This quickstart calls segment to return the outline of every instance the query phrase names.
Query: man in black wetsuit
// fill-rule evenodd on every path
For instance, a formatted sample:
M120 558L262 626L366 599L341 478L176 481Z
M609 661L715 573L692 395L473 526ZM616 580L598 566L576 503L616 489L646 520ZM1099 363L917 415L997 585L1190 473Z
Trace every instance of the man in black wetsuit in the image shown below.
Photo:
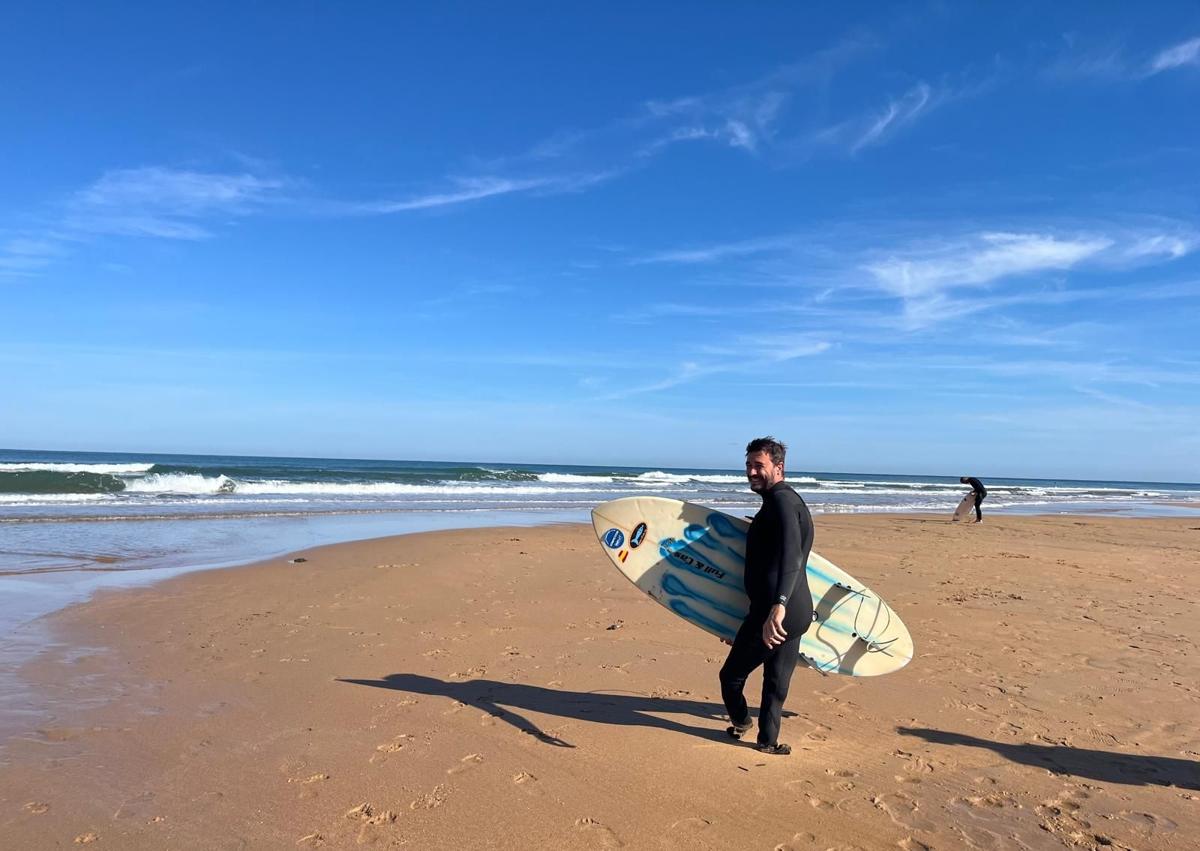
M960 478L960 482L971 486L974 494L974 506L976 514L976 523L981 522L982 518L981 503L987 494L986 488L978 478L965 476Z
M763 752L788 755L791 747L778 741L783 706L799 655L799 641L812 622L813 607L805 569L813 542L812 518L802 498L784 481L785 445L770 436L751 441L746 448L746 472L751 489L763 497L763 504L750 526L746 550L745 588L750 600L750 610L736 636L720 674L722 695L731 723L727 733L738 739L753 726L743 691L748 675L760 665L764 665L762 699L759 717L758 745Z

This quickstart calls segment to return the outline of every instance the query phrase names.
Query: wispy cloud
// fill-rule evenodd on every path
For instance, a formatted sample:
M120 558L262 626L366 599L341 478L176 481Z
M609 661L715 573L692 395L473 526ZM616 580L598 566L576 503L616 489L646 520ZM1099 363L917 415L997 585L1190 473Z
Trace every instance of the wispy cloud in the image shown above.
M595 401L608 401L659 392L726 374L754 374L790 361L822 354L830 350L833 344L829 341L806 334L775 333L763 335L737 335L723 345L711 344L696 351L707 360L685 360L661 379L645 383L627 386L618 391L598 397Z
M1148 73L1152 75L1165 71L1186 66L1200 66L1200 37L1196 37L1160 51L1149 64Z
M0 274L12 276L27 276L33 274L51 264L63 251L63 247L57 240L45 237L30 238L26 237L15 237L0 246Z
M449 206L501 195L528 191L546 186L548 182L546 178L520 179L494 177L452 178L453 188L442 191L396 200L385 200L346 205L349 210L362 213L384 214Z
M643 121L651 125L659 123L669 126L648 143L641 146L636 153L643 156L661 151L664 147L682 142L707 140L756 154L762 145L770 142L790 96L785 80L772 76L760 83L705 95L682 98L668 102L651 101L646 104Z
M865 109L851 117L812 132L802 144L811 149L838 148L853 156L866 149L885 144L943 103L956 97L965 96L969 91L982 89L979 84L956 94L944 86L936 88L923 81L919 81L897 96L889 97L885 105Z
M931 106L933 91L926 83L919 83L897 99L890 101L886 108L872 120L859 137L850 146L851 153L856 153L863 148L881 143L887 136L895 132L900 128L911 123Z
M329 204L323 205L322 210L336 214L378 214L382 215L460 205L492 197L515 194L564 194L581 191L612 179L623 173L619 168L586 172L546 175L535 177L507 177L499 176L453 177L448 180L448 187L437 191L398 199Z
M283 181L243 173L231 174L182 170L154 166L110 171L69 199L63 229L79 234L103 234L182 239L200 239L211 235L208 220L243 215L267 201L283 187Z
M635 258L629 262L633 265L656 264L681 264L690 265L711 263L726 259L762 254L779 250L795 244L795 237L783 236L772 236L741 241L691 248L683 248L660 251Z
M245 173L205 172L158 166L136 168L111 170L61 203L53 225L10 240L0 248L0 275L29 275L40 271L71 252L78 244L104 236L144 237L162 239L198 240L213 236L213 228L251 214L278 198L286 185L284 180Z
M1152 56L1139 58L1129 56L1124 45L1112 43L1086 46L1078 46L1075 39L1068 39L1068 49L1048 66L1044 72L1047 76L1067 79L1074 78L1092 78L1112 80L1138 81L1169 71L1190 66L1200 67L1200 35L1160 50Z
M865 267L883 289L904 299L925 296L951 288L984 284L1005 277L1039 271L1067 269L1111 246L1112 241L1104 237L1064 238L1046 234L997 232L980 234L962 241L888 256Z
M1063 288L1007 291L999 295L988 293L981 297L963 298L960 291L986 289L992 284L1009 279L1039 278L1047 273L1063 273L1087 262L1108 268L1178 259L1196 248L1197 241L1194 234L1114 231L1068 235L1051 232L983 232L931 245L925 244L887 253L884 257L864 264L863 268L882 291L901 300L904 308L903 321L911 327L921 327L999 307L1036 303L1062 303L1096 295L1090 291L1079 292Z
M593 127L560 129L518 154L476 161L470 177L446 177L446 186L411 198L347 205L361 212L395 213L441 206L520 192L546 194L579 191L647 166L648 162L679 145L708 145L735 151L744 156L766 158L782 151L790 157L798 136L809 137L814 116L823 109L823 94L831 78L849 62L874 46L867 40L848 40L745 82L687 96L647 99L627 114ZM921 87L894 103L896 114L886 120L878 114L860 132L871 132L871 122L898 127L911 121L923 108ZM879 139L891 132L882 125L873 132Z
M1180 222L1158 220L1122 226L1099 222L1072 228L1042 225L1008 229L951 230L946 236L913 238L914 226L899 230L885 226L766 236L733 242L656 251L632 259L629 263L715 267L715 289L766 287L779 291L769 301L773 313L833 322L838 326L916 331L972 315L1021 307L1062 305L1082 301L1145 301L1194 297L1195 282L1175 282L1135 287L1073 286L1071 275L1081 268L1108 274L1178 260L1200 248L1200 233ZM646 315L717 317L764 309L743 300L734 304L709 299L698 305L673 302L647 306ZM946 226L928 222L919 229L935 233ZM873 248L866 239L877 239L882 245Z

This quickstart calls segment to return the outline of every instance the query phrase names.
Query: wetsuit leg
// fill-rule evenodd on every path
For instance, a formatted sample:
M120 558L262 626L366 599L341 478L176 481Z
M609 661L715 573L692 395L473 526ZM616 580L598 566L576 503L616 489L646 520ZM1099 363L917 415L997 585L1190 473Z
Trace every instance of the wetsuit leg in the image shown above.
M764 663L762 701L759 717L758 744L763 745L774 745L778 743L783 706L788 694L791 678L799 658L799 642L802 636L797 635L768 652Z
M978 522L982 520L981 504L984 497L976 492L974 505L977 521Z
M719 675L723 700L731 722L737 725L744 725L750 718L748 705L744 695L744 687L749 674L765 661L769 652L762 640L761 633L762 620L752 613L746 619L736 635L733 645Z

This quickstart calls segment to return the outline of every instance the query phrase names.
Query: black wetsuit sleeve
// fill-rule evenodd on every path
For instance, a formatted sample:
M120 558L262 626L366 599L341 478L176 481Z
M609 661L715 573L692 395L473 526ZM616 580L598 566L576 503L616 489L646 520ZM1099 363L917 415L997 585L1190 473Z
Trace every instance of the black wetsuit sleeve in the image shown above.
M980 480L975 477L968 477L967 480L976 494L982 497L987 495L986 489Z
M813 542L813 528L810 514L797 499L775 499L775 509L782 539L780 557L777 567L775 588L770 604L782 603L787 606L794 593L799 580L804 574Z

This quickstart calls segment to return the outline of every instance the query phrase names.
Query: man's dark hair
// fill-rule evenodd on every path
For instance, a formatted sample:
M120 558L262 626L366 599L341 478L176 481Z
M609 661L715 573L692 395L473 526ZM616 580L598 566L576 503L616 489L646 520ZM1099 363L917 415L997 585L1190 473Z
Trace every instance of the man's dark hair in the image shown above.
M786 453L786 445L771 436L766 436L752 440L747 444L746 451L747 456L761 452L768 452L773 463L777 465L784 465Z

